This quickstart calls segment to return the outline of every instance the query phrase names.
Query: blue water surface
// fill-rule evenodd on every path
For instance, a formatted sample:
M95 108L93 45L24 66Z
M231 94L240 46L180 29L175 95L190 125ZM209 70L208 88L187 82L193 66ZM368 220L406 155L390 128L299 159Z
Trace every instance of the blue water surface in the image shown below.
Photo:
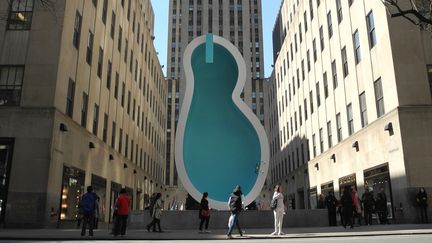
M233 102L232 95L239 73L236 61L230 52L222 46L214 43L214 58L213 63L206 64L206 55L205 44L198 46L192 54L192 66L194 78L194 88L193 97L186 124L183 145L185 169L193 185L201 192L208 192L211 199L219 201L227 201L229 195L235 185L241 185L245 195L251 191L257 179L256 167L261 158L261 150L258 135L251 123Z

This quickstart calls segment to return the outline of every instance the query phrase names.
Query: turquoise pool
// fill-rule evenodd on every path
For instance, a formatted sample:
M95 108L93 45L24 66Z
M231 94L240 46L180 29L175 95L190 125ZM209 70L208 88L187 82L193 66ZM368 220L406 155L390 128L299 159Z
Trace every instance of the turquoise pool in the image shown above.
M206 47L205 43L196 48L193 52L191 61L194 78L194 86L193 95L185 127L183 142L183 150L184 166L189 179L199 192L208 191L211 199L223 202L228 200L229 195L235 185L241 185L245 195L251 191L257 180L256 168L261 159L260 141L257 133L252 124L235 104L232 99L232 94L237 82L239 72L236 61L230 52L219 44L214 43L213 63L206 63Z

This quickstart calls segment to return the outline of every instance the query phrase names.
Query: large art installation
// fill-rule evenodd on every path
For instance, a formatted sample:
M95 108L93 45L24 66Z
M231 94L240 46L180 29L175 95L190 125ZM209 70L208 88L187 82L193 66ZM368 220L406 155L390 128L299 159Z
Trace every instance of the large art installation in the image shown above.
M224 210L228 209L227 201L232 190L236 185L241 185L246 206L257 198L263 187L269 166L269 149L268 140L264 129L257 117L240 97L242 91L246 81L246 67L243 57L236 47L227 40L209 33L193 40L186 48L183 60L186 77L185 93L178 122L175 146L175 155L178 174L185 188L194 199L200 202L203 192L208 192L210 206L215 209Z

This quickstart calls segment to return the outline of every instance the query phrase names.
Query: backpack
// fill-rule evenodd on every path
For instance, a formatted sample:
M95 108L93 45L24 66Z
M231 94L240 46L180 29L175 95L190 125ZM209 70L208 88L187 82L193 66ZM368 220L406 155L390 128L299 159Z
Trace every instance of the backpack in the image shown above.
M278 199L275 197L273 198L272 199L270 203L270 207L273 211L274 210L277 208L278 203Z
M82 198L81 203L81 208L84 214L85 213L94 213L95 211L96 198L94 194L92 193L85 193Z

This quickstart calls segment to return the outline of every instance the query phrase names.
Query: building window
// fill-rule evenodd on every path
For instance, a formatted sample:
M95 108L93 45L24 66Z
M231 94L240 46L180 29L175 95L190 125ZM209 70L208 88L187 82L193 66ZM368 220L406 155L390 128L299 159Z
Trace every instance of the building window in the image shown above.
M321 26L319 30L320 35L320 39L321 51L323 51L325 47L324 38L323 27Z
M105 143L107 142L107 138L108 126L108 114L105 113L104 116L103 131L102 138Z
M353 35L354 46L355 52L355 58L356 64L360 63L361 59L361 53L360 44L359 33L357 29Z
M0 106L17 106L20 104L23 79L24 71L24 66L10 66L6 65L4 66L0 66Z
M119 144L118 148L120 149L118 151L121 155L122 151L123 137L123 131L120 127L119 132Z
M110 34L111 38L114 39L115 30L116 20L116 15L113 10L112 15L111 23Z
M88 37L87 48L86 57L86 61L91 67L92 59L92 54L93 48L94 36L92 32L90 30L89 32Z
M373 48L376 44L377 43L375 30L375 26L373 13L371 10L367 16L367 23L369 35L369 40L370 48Z
M108 90L110 90L111 84L112 67L112 62L110 61L108 61L107 74L107 81L106 86Z
M112 124L111 142L111 146L114 150L115 149L116 133L116 124L114 121Z
M337 135L338 142L341 142L342 140L342 130L341 117L339 112L336 116L337 133Z
M10 30L30 30L32 21L33 10L34 4L34 0L11 0L13 1L8 1L10 2L10 6L9 11L7 22L7 29Z
M321 103L320 94L320 89L319 82L317 82L316 85L316 91L317 103L317 107L320 107Z
M313 54L314 62L318 61L317 60L317 54L316 43L316 39L313 39Z
M75 82L71 79L69 79L68 86L67 96L66 107L66 115L72 118L73 116L74 101L75 91Z
M332 24L331 15L331 11L329 11L327 15L328 28L329 38L330 39L332 38L333 32Z
M122 41L122 27L119 27L119 33L117 45L117 48L119 52L121 51Z
M324 89L325 98L327 98L329 94L328 87L327 73L326 71L323 75Z
M331 121L329 121L328 123L327 121L327 125L328 139L328 145L330 149L333 146L332 141L332 132Z
M106 24L107 12L108 2L107 0L103 0L102 15L102 21L105 25Z
M385 114L384 102L381 77L379 79L374 82L375 99L376 101L377 116L378 118Z
M125 89L125 82L123 82L122 85L122 91L121 102L121 106L124 107L125 98L125 94L126 90Z
M94 106L93 119L93 128L92 130L93 134L97 136L98 130L98 125L99 111L99 107L96 103Z
M320 153L323 153L324 149L324 143L323 132L323 128L321 128L319 129L319 133L320 139L319 137L320 141Z
M81 118L81 126L85 128L86 128L87 119L88 105L88 95L85 93L83 93L82 100Z
M338 85L337 74L336 64L336 60L334 60L331 65L332 65L332 70L333 84L333 88L336 89Z
M341 49L342 62L343 68L343 72L344 78L348 76L349 72L348 62L347 58L346 47L343 47L342 51Z
M104 52L102 48L100 46L99 50L98 63L97 71L97 75L100 79L101 78L103 69L103 58Z
M79 49L79 46L81 33L82 17L80 13L77 11L76 13L74 26L73 43L74 47L78 49Z
M365 93L364 91L359 97L360 104L361 120L362 128L368 125L367 109Z
M310 106L311 114L315 113L314 112L313 99L313 91L310 91L309 97L310 95L309 99L310 97Z
M352 109L352 105L351 103L347 105L347 116L348 126L348 130L349 136L353 134L354 132L354 127L353 116Z
M341 2L340 0L336 0L337 13L338 19L338 23L341 23L343 19L343 14L342 9Z
M313 147L313 156L316 157L316 138L314 133L312 137Z

